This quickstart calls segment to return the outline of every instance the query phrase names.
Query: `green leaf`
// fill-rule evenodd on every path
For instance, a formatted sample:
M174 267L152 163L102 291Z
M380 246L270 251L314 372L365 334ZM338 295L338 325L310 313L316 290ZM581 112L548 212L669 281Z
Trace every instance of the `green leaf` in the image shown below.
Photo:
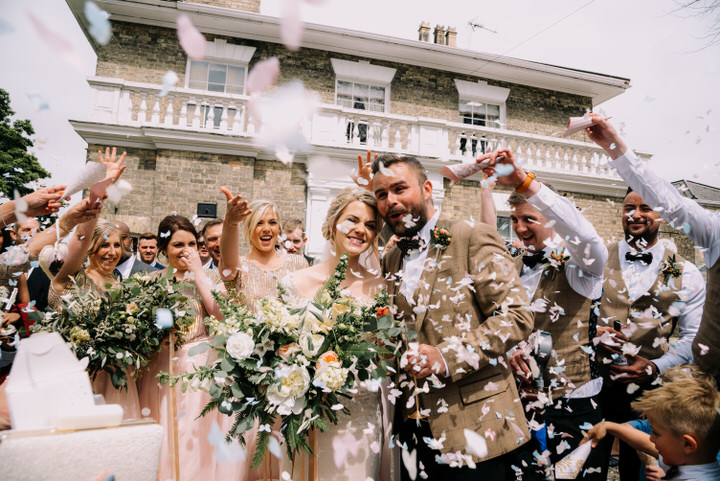
M223 371L230 372L235 368L235 364L232 360L232 358L228 355L222 358L221 362L220 367Z
M203 342L198 344L197 344L188 350L188 357L192 357L196 355L202 354L208 351L211 345L207 342Z
M377 322L377 328L380 329L388 329L392 328L392 318L391 316L386 314L380 317Z
M262 462L268 447L270 433L266 431L260 431L258 433L254 452L253 457L251 463L251 468L258 468Z

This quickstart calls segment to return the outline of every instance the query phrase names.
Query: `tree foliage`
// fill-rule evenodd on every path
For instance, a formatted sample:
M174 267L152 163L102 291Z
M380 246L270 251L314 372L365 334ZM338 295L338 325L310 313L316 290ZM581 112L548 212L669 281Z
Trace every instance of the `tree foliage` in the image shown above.
M5 197L12 198L14 189L22 195L30 193L34 190L27 185L31 182L49 177L50 173L43 169L36 157L28 151L34 146L31 136L35 133L30 120L13 120L12 118L15 114L10 105L10 96L6 91L0 88L0 191Z

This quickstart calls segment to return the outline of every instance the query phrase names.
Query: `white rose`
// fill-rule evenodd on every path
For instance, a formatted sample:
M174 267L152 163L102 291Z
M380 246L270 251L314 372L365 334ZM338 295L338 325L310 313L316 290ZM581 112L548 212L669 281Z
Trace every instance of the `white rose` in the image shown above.
M237 332L229 337L226 344L226 350L235 360L242 360L252 355L255 345L253 339L247 334L243 332Z
M266 397L272 406L276 407L278 413L282 415L299 414L306 405L304 396L309 388L310 384L310 376L308 371L305 367L297 365L287 365L281 364L276 371L276 377L278 382L269 386L267 390Z
M304 334L300 339L300 346L304 354L309 357L313 357L316 356L324 341L324 336L317 334Z

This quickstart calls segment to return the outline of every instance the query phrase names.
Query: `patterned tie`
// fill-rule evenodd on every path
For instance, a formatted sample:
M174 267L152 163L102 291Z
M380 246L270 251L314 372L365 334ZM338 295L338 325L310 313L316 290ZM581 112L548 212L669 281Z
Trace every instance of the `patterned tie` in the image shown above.
M424 242L416 235L412 237L401 237L397 242L397 247L401 250L403 257L407 256L410 251L414 251L419 250L424 246Z
M641 252L633 255L630 251L625 254L625 259L630 262L640 261L646 265L649 265L652 261L654 255L650 252Z
M531 254L523 255L522 260L523 264L529 268L532 269L539 263L544 260L546 254L542 251Z

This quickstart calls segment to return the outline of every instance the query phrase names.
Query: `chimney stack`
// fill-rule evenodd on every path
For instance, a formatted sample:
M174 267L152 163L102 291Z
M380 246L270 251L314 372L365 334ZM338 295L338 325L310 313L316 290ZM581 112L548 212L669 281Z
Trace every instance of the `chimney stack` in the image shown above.
M455 27L452 27L448 26L446 33L446 40L445 44L448 46L452 47L456 47L457 43L457 31Z
M445 45L446 38L446 34L445 27L441 25L436 25L434 32L434 42L439 45Z
M419 37L418 40L424 42L430 42L430 37L431 29L430 24L424 21L422 21L418 30L418 32Z

